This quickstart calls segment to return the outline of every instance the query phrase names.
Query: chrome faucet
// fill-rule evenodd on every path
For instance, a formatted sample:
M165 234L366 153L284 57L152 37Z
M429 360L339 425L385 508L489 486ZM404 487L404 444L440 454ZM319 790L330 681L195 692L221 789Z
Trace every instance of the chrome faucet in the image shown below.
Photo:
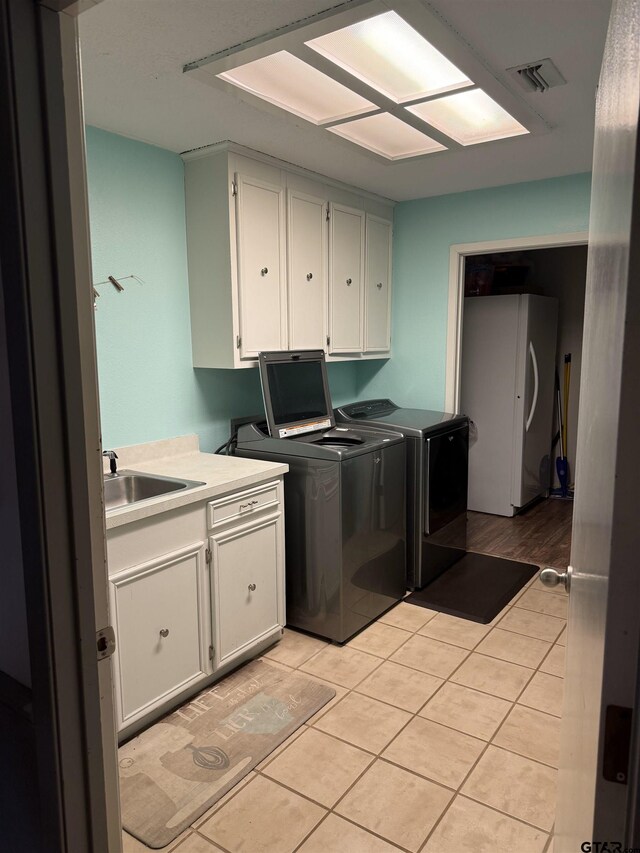
M109 458L110 462L110 471L111 475L117 475L117 464L116 460L118 459L117 454L112 450L110 451L103 451L103 457Z

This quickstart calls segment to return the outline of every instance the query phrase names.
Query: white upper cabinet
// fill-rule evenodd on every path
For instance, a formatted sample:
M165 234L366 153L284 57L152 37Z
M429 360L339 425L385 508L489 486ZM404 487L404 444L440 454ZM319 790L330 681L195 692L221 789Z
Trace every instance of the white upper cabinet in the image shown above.
M363 328L362 321L365 235L365 215L364 211L331 202L330 208L329 269L329 353L357 353L363 350Z
M389 357L390 251L392 203L310 173L228 142L184 154L188 259L193 363L195 367L234 368L255 366L259 351L298 349L324 349L329 360ZM373 231L366 244L367 229Z
M324 198L290 189L288 193L287 247L288 257L288 340L290 349L325 349L327 300L326 223L326 204Z
M236 193L237 269L239 298L240 348L241 357L256 357L260 351L286 349L286 283L284 205L284 191L282 187L236 172L235 181Z
M391 262L392 240L392 223L367 213L366 222L366 250L364 316L364 352L389 351L391 340L390 320L391 306Z

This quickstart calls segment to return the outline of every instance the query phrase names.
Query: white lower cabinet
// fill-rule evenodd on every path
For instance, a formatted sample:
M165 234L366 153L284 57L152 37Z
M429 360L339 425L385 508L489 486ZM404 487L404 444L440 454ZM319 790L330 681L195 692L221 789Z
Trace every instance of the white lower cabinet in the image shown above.
M212 501L198 503L114 528L107 532L111 624L116 634L116 650L113 657L115 699L118 730L126 736L182 701L280 636L285 622L283 488L281 477L248 488L231 492Z
M280 628L282 620L279 603L280 593L276 580L280 573L279 567L282 561L282 516L280 512L263 518L258 518L246 524L236 525L211 537L213 610L215 627L214 658L216 667L232 661L257 642Z
M133 723L154 707L181 693L211 672L208 656L208 644L204 638L206 546L203 541L118 573L110 578L112 622L116 632L115 687L121 727Z

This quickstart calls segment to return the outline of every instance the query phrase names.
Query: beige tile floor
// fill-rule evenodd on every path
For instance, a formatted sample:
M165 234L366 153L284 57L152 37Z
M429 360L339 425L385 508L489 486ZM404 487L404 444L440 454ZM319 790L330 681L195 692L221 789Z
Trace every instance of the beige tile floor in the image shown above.
M329 683L337 695L165 851L180 853L391 853L399 850L411 853L551 853L559 746L558 721L561 711L566 633L566 595L545 590L535 578L489 626L482 626L402 602L342 648L288 629L282 641L263 656L268 663ZM125 834L124 853L140 853L149 849Z

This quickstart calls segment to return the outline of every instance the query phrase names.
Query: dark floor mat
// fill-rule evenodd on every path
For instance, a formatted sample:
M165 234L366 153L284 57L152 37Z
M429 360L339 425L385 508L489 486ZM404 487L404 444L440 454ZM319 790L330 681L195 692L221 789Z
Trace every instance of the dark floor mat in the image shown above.
M537 565L509 560L482 554L469 552L450 568L428 585L405 598L405 602L418 605L483 624L491 622L513 597L540 569Z

